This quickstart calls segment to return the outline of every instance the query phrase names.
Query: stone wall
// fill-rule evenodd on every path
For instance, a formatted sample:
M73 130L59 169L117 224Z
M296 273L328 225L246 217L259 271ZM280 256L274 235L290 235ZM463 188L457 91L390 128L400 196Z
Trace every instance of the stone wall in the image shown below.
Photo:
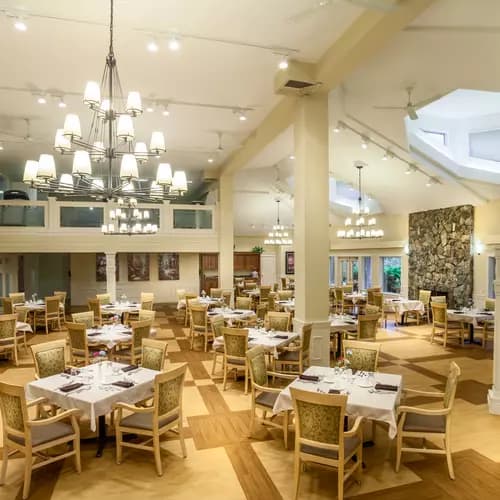
M474 207L470 205L460 206L409 214L409 298L417 298L419 289L426 289L448 294L448 303L450 307L457 307L466 306L472 297L473 283L473 256L472 252L474 221Z

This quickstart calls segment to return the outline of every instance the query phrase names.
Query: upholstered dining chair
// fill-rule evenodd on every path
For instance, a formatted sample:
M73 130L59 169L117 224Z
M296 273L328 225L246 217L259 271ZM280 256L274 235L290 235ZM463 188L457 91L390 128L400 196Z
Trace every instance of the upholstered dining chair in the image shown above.
M208 325L208 305L204 304L190 305L190 337L191 339L190 348L193 349L195 340L195 337L202 336L204 341L204 351L208 352L208 345L209 335L211 338L211 330Z
M345 340L343 343L343 358L349 361L349 367L354 370L373 372L377 371L378 361L381 345L380 343L349 340Z
M2 302L3 314L13 314L14 310L12 298L2 297Z
M88 299L88 309L93 312L94 320L95 324L100 326L106 323L110 323L112 314L108 312L107 316L103 316L102 309L101 310L102 302L98 299Z
M18 366L18 348L17 346L18 338L16 334L16 326L17 316L14 314L4 314L0 316L0 353L11 353L15 365Z
M29 307L21 306L16 307L15 314L18 322L24 323L28 323L29 319ZM16 335L18 339L18 347L21 341L24 346L26 353L28 349L27 345L26 332L25 330L16 330Z
M440 296L431 296L431 300L430 298L431 303L447 303L447 297L443 295L438 295Z
M356 473L356 480L360 482L362 471L362 464L363 442L361 422L363 418L358 416L355 420L353 425L348 431L344 431L344 420L348 395L326 394L301 390L292 387L290 390L295 412L295 442L294 481L295 499L299 497L300 483L300 477L304 463L315 463L324 466L336 468L338 472L338 499L342 500L344 496L344 484L347 479Z
M157 311L151 310L140 309L138 313L138 321L140 321L149 320L154 321L156 312Z
M37 344L30 345L35 367L35 375L37 379L46 377L61 373L66 369L66 359L65 355L66 343L65 339L51 341Z
M335 287L334 290L335 301L334 302L336 312L342 314L344 311L344 292L342 288L340 287Z
M257 319L263 322L266 318L268 313L268 308L267 301L266 303L258 304L256 309L256 313Z
M222 298L223 289L221 288L210 288L209 292L209 296L212 298Z
M268 285L261 285L260 288L259 303L262 304L267 304L268 299L270 292L271 294L272 287Z
M60 320L62 324L64 324L66 320L66 307L67 292L65 291L54 291L52 296L57 296L59 299L60 303L60 307L59 311L60 315Z
M273 420L273 408L276 400L283 388L273 387L269 384L269 377L284 379L290 381L295 380L296 376L267 371L265 349L261 346L257 346L247 351L246 355L249 368L251 387L251 410L250 433L254 430L255 421L257 417L257 410L261 410L263 414L261 421L262 424L283 429L284 443L285 449L288 448L289 419L290 411L283 411L283 423L278 423ZM270 414L271 418L265 418L268 411Z
M291 314L288 312L282 312L270 311L267 315L267 327L272 330L283 331L287 332L290 328L291 320Z
M363 310L362 314L367 315L375 314L379 314L380 313L380 309L379 307L372 304L366 304L363 309Z
M347 337L349 338L354 336L357 340L362 340L366 341L371 340L375 340L377 332L380 314L367 314L358 316L358 323L356 332L346 332Z
M434 338L438 335L442 336L443 342L443 347L446 347L449 337L452 336L459 339L461 346L464 346L464 327L463 322L457 321L448 321L447 304L443 303L431 302L432 314L432 329L430 342L434 343Z
M233 290L223 290L222 293L222 298L224 303L227 307L231 307L231 301L233 293Z
M179 367L156 375L154 382L153 405L149 407L139 407L120 402L114 405L114 409L118 410L115 424L116 440L116 461L119 465L122 461L122 452L124 446L141 450L152 451L154 454L157 474L162 477L163 469L161 457L160 436L171 430L176 429L179 437L183 457L187 456L183 432L182 401L183 390L187 364L183 364ZM123 435L131 433L145 438L143 442L123 441ZM132 413L124 417L124 410ZM148 443L152 442L152 446Z
M384 303L384 295L380 292L373 292L372 303L373 305L377 307L380 313L380 320L384 322L384 327L387 327L387 311L385 310ZM395 321L396 323L396 316L394 312Z
M270 293L269 293L267 301L268 311L275 311L276 309L277 292L272 292Z
M89 365L94 354L94 352L102 350L102 346L93 345L89 345L86 330L87 328L85 324L79 323L67 322L66 326L68 330L68 340L71 363L76 366L81 364L85 365Z
M431 294L431 290L425 290L421 289L420 291L419 289L419 296L418 300L422 302L424 306L424 311L423 316L425 316L427 320L428 323L430 323L430 308Z
M438 454L446 455L449 475L451 479L455 479L451 453L451 417L458 381L461 371L459 367L455 362L451 362L444 392L433 392L405 389L406 395L416 395L432 398L442 399L442 407L432 409L402 405L398 407L398 424L396 460L395 472L398 472L401 464L401 456L403 452ZM404 447L404 438L418 438L423 439L423 448ZM434 446L425 449L425 440L430 439L435 442L436 438L444 440L444 448L438 449Z
M102 294L96 294L96 299L100 301L101 305L106 305L111 304L111 295L108 293L104 293Z
M167 342L159 340L147 338L142 338L142 354L141 367L162 372L164 365L167 353Z
M301 338L298 343L292 343L278 351L278 357L273 359L273 370L280 372L291 373L301 373L304 371L304 367L310 363L310 346L312 330L312 323L303 324Z
M151 320L147 320L143 321L131 322L132 329L132 333L130 342L122 346L124 347L114 352L114 358L118 361L120 360L125 361L131 364L138 364L138 363L142 356L142 340L148 338L150 334L152 322Z
M84 312L76 313L72 313L72 321L75 323L81 323L85 325L88 329L96 325L95 324L94 319L94 315L93 311L86 311Z
M375 305L374 300L374 296L373 298L374 293L380 293L382 288L378 287L367 288L367 304Z
M244 283L244 289L247 290L253 290L257 288L257 282L255 281L250 280L250 281L245 280Z
M484 309L487 311L495 311L495 299L490 298L486 298L485 300Z
M245 394L248 394L248 367L246 355L246 351L248 350L248 329L222 327L221 330L224 341L223 382L223 391L226 391L227 380L227 376L229 372L234 370L236 379L238 370L244 369L245 378Z
M37 325L37 320L42 322L45 326L45 331L47 335L49 332L49 324L57 323L57 331L61 330L60 317L60 301L59 297L55 296L45 297L45 308L41 310L34 310L34 320L33 329L36 333Z
M251 310L252 306L252 298L248 297L236 297L235 302L235 309L246 310Z
M191 304L195 304L199 303L197 294L192 294L186 293L185 296L185 308L184 327L188 326L190 320L190 316L189 309Z
M478 326L474 328L474 333L482 334L482 347L486 350L488 340L494 340L495 334L495 320L488 320L479 322Z
M294 292L293 290L282 290L277 292L278 298L278 300L291 300L293 296Z
M81 411L74 409L66 410L49 418L32 420L28 413L28 408L45 402L44 398L40 398L27 402L24 387L0 383L0 407L3 425L3 457L0 478L0 486L5 483L9 457L19 452L25 456L24 479L22 498L27 499L30 492L31 479L32 471L56 461L62 460L74 456L76 472L81 473L80 446L80 431L77 417ZM47 455L48 450L67 443L73 443L70 449L65 448L62 452L56 455L53 450ZM35 457L43 460L37 463L32 463Z
M14 293L9 293L9 297L14 305L19 304L24 304L26 301L24 292L12 292Z
M225 323L224 317L221 315L213 316L210 320L210 326L212 331L212 335L214 340L218 337L222 337L222 328L224 327ZM217 361L217 358L220 357L224 358L224 346L220 345L216 346L214 344L213 349L213 354L212 375L214 375Z

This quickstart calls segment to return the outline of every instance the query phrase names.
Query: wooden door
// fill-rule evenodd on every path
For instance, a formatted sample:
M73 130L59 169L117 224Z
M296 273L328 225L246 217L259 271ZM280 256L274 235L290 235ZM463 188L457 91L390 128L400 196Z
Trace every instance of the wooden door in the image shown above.
M217 253L208 253L204 254L200 254L199 257L200 261L199 265L200 283L200 292L203 290L209 293L210 288L217 288L219 283L218 270L218 257L219 257Z

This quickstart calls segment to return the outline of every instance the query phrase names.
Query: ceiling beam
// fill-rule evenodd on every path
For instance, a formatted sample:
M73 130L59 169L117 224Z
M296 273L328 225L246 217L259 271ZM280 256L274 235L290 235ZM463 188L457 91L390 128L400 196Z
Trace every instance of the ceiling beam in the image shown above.
M375 54L392 39L394 35L402 30L436 0L401 0L398 7L388 12L384 12L373 10L367 10L357 18L338 40L328 49L317 64L315 70L316 79L322 83L321 91L329 91L337 86L364 62ZM226 161L220 168L220 175L231 174L245 166L249 161L282 132L293 123L295 112L295 103L298 98L284 97L271 111L243 143L242 147L228 157Z

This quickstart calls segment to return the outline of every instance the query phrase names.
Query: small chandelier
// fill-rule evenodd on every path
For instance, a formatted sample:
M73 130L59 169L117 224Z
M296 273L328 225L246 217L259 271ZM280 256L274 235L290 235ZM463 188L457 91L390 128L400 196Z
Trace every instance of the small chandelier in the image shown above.
M182 196L187 190L187 179L184 171L173 172L169 163L158 164L156 179L142 179L138 169L152 157L159 158L166 150L164 133L160 131L152 131L149 149L145 142L136 141L133 120L143 113L140 92L130 91L125 99L120 80L113 45L114 15L114 0L110 1L109 45L103 74L100 83L93 81L87 83L84 93L83 101L92 112L91 126L87 137L83 137L79 116L72 113L66 115L63 128L58 129L55 136L54 149L60 153L73 155L72 174L63 174L57 179L54 157L50 154L41 154L38 162L30 160L26 163L23 180L27 184L36 189L65 198L74 197L91 197L107 201L132 198L147 202L157 202L177 196ZM104 165L96 175L91 163ZM113 171L115 160L120 162L120 168Z
M267 234L269 238L264 240L264 244L269 245L293 245L293 240L289 236L288 232L286 231L286 227L280 224L279 212L280 200L276 198L277 208L277 223L273 226L272 231Z
M352 209L352 214L355 218L354 223L352 217L347 217L345 220L345 229L339 229L337 232L337 237L347 239L357 239L380 238L384 236L384 231L376 227L376 217L369 217L369 207L364 205L361 187L361 172L364 165L361 163L356 163L355 166L358 170L358 207Z
M129 198L125 200L122 198L117 199L118 207L109 211L109 219L111 222L102 225L102 233L108 235L126 235L155 234L158 230L158 225L150 223L150 211L137 208L137 200L134 198Z

